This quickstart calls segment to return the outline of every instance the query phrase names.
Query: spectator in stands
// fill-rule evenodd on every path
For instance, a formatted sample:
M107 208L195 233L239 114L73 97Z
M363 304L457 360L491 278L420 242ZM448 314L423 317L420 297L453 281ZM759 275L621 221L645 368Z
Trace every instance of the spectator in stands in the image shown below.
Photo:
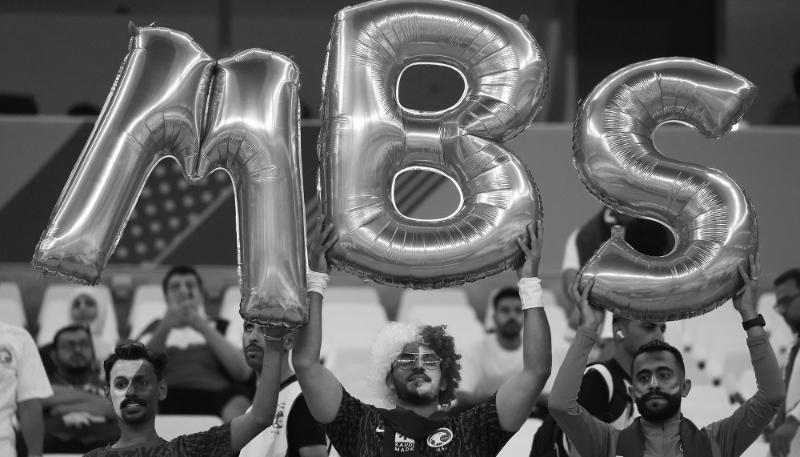
M523 369L522 343L523 311L519 292L516 288L508 287L499 290L491 296L491 302L494 312L492 316L494 324L494 332L486 335L465 352L462 361L461 380L457 394L457 403L452 412L464 411L486 401L514 374Z
M262 432L241 450L240 457L328 457L325 431L314 419L309 410L294 372L289 361L289 356L292 346L292 336L288 335L284 340L281 362L281 380L276 413L272 425ZM260 378L265 343L262 327L245 321L242 342L247 363Z
M785 383L787 387L787 396L786 401L779 412L769 439L771 452L774 457L781 457L789 455L800 455L800 439L796 439L800 419L800 366L797 362L797 358L800 347L800 340L796 340L791 350L785 371ZM800 268L794 268L779 275L774 282L776 297L776 309L782 316L795 335L800 334Z
M629 426L636 415L634 402L629 393L632 385L631 375L630 371L633 359L640 347L652 341L664 341L664 333L666 329L666 322L644 322L613 316L613 329L615 353L613 358L603 362L590 364L584 372L578 395L578 404L594 417L620 430ZM534 437L531 457L545 456L557 446L559 455L576 456L578 452L566 437L552 416L548 415Z
M159 401L167 398L168 386L163 374L167 364L167 356L162 352L152 350L137 342L132 341L116 346L114 353L103 363L106 379L105 394L107 399L113 406L121 432L120 439L114 443L87 453L88 457L168 456L181 457L225 456L236 455L247 443L271 424L275 412L280 375L280 358L282 350L281 333L270 328L263 356L262 375L259 380L251 411L230 421L204 432L180 436L170 441L160 438L155 428L155 418ZM202 402L206 399L201 396L193 398L193 402Z
M82 292L78 292L72 302L70 312L71 319L74 324L83 326L89 329L91 333L92 341L98 360L102 361L112 352L114 347L118 342L118 335L106 329L110 328L106 324L107 315L105 307L98 306L96 299L92 295Z
M120 434L113 408L105 401L103 389L104 384L94 363L95 356L89 329L78 324L59 329L54 338L50 355L55 370L49 379L54 395L43 400L45 415L44 453L85 453L97 447L118 439Z
M235 346L224 337L229 322L223 319L210 319L205 312L201 278L194 268L186 266L176 266L169 271L163 281L163 287L168 307L165 317L150 324L139 339L151 349L166 351L171 361L170 368L165 374L165 378L170 387L170 396L160 404L160 412L164 414L191 414L218 415L226 422L244 413L250 403L241 387L236 383L248 381L252 373L244 359L240 348Z
M518 242L526 254L526 260L519 271L524 312L523 355L524 368L500 387L499 391L486 402L460 415L451 416L440 410L440 405L447 405L453 400L460 379L458 361L453 338L440 326L424 326L413 323L392 323L382 331L373 347L371 383L396 409L380 409L361 402L350 395L329 370L320 364L322 295L328 276L317 272L330 271L324 254L337 238L329 238L332 224L322 230L323 221L320 217L318 236L310 248L309 263L313 271L309 273L311 323L295 336L293 364L309 407L316 420L322 424L333 445L342 457L358 456L395 455L404 452L414 455L494 456L526 420L549 375L551 360L549 328L541 301L541 290L537 277L543 230L541 221L529 227L531 246Z
M639 349L632 361L633 393L641 417L634 420L631 426L620 430L591 416L577 401L581 377L590 350L598 338L596 332L603 318L603 311L588 302L592 281L580 295L578 288L580 277L576 277L571 290L579 304L581 325L557 376L549 400L550 412L583 457L618 455L666 455L739 456L756 440L778 410L786 397L786 390L781 378L777 361L763 327L765 322L756 310L757 281L760 271L759 262L750 256L750 277L742 266L738 269L746 286L733 300L734 306L741 316L748 336L747 340L758 385L758 392L737 409L731 416L699 429L681 414L681 400L689 394L692 382L685 378L685 369L680 351L661 341L650 342Z
M53 393L33 339L29 333L23 328L0 322L0 455L12 457L17 456L16 437L12 422L14 415L18 417L20 430L28 450L28 455L32 457L42 455L44 428L42 412L42 399L51 396Z

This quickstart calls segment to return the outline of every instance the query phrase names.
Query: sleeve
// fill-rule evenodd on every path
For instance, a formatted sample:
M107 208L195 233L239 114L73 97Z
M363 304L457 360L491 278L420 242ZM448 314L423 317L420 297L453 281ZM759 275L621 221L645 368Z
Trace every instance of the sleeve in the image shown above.
M321 425L315 421L308 407L303 395L301 394L295 401L290 411L287 422L287 438L292 448L299 449L307 446L318 445L327 445L326 435Z
M188 435L183 435L173 439L170 443L177 450L176 454L180 455L204 457L227 457L231 456L231 423L228 422L224 424L210 429L206 431Z
M342 386L342 397L339 409L336 416L332 422L328 424L322 424L323 429L340 455L358 455L358 449L359 427L361 418L368 409L373 407L364 403L353 397Z
M580 228L580 226L570 234L565 247L561 271L569 269L580 270L581 267L577 247L577 238Z
M33 339L27 331L22 331L22 341L21 352L19 356L19 364L18 379L16 395L16 401L20 402L36 398L44 398L52 396L53 392L37 348Z
M608 400L609 396L609 391L605 380L599 372L590 367L584 375L582 381L578 395L578 404L582 407L594 417L607 422L611 422L605 417L608 413L609 404Z
M603 457L607 455L612 438L613 427L596 419L578 403L577 399L589 353L594 345L598 338L597 333L584 327L580 326L555 379L548 402L549 410L551 414L573 444L582 457Z
M466 444L468 453L464 455L497 455L503 447L515 433L503 430L498 417L495 393L485 402L473 408L454 418L460 429L454 433L470 437Z
M785 388L778 363L767 336L764 334L757 337L748 338L747 341L758 387L757 393L743 404L729 417L713 423L707 427L720 448L722 456L739 456L756 440L771 421L779 409L785 397Z

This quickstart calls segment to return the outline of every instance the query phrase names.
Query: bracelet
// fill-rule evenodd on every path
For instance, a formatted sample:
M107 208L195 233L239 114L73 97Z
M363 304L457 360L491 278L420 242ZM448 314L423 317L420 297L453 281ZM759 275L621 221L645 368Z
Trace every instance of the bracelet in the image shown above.
M308 293L315 292L323 296L328 283L330 278L328 274L312 271L314 270L308 270L307 273Z
M518 283L520 297L524 310L535 308L544 308L542 297L541 279L537 278L521 278Z
M746 321L742 321L742 325L745 331L751 328L756 326L760 326L764 327L766 324L765 320L761 314L760 313L757 317Z

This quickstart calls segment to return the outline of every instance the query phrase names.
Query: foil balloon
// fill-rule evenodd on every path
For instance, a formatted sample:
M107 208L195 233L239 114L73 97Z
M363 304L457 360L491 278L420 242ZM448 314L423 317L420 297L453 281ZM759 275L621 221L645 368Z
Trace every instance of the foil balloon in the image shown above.
M574 128L573 161L580 177L589 192L609 207L628 215L656 221L670 228L676 241L672 252L662 257L644 256L629 246L617 231L582 268L582 289L590 279L595 281L589 300L621 316L646 321L676 320L700 315L716 308L736 293L743 285L737 266L749 267L748 256L758 251L757 222L752 204L742 188L722 171L665 157L655 147L652 136L660 124L677 121L689 125L707 137L718 138L728 133L756 97L757 88L741 76L709 63L687 58L663 58L637 63L615 72L598 85L580 107Z
M187 179L195 184L216 168L224 168L233 179L237 205L237 225L243 314L251 320L277 327L296 328L307 320L306 302L304 221L298 138L299 106L297 93L301 78L297 67L284 56L257 50L246 51L216 63L188 35L170 29L132 26L130 49L92 133L58 201L34 254L33 265L40 271L84 284L96 284L120 237L148 175L159 161L169 156L178 160Z
M517 266L525 257L514 240L525 235L525 225L542 217L541 202L532 177L523 163L501 144L526 129L540 107L547 85L548 69L542 50L524 26L488 9L471 4L447 0L423 1L390 0L370 2L339 11L334 25L323 78L322 124L318 147L320 163L319 190L323 214L334 226L339 239L328 255L334 267L382 284L418 288L439 288L473 281ZM455 214L438 220L416 220L400 213L393 202L392 189L396 175L410 168L437 172L451 178L459 188L463 199ZM402 71L410 66L424 63L448 66L463 75L467 91L455 106L439 112L420 112L399 105L395 90Z

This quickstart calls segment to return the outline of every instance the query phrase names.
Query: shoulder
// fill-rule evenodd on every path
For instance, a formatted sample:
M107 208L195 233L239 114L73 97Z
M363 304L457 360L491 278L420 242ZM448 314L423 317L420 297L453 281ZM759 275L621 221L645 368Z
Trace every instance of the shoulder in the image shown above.
M145 335L152 334L160 323L162 319L156 319L151 322L151 323L147 325L143 331L138 335L134 335L136 338L136 340L141 340Z

